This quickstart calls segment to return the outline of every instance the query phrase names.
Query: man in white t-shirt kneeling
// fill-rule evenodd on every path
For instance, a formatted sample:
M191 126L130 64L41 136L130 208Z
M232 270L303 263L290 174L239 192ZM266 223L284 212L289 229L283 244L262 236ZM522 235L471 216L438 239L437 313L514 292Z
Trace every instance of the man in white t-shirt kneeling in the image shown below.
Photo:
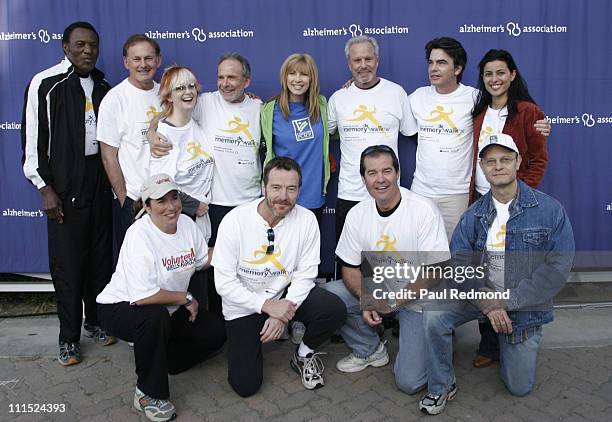
M267 164L263 173L262 189L264 196L230 211L220 223L212 261L214 268L216 290L221 295L228 339L228 380L232 388L242 397L251 396L259 390L263 377L262 344L279 339L289 321L296 320L307 326L302 341L295 351L290 364L300 374L304 388L313 389L323 386L323 364L315 350L345 322L346 308L338 297L315 285L320 259L320 235L316 218L312 212L296 204L301 184L301 172L298 164L288 157L276 157Z
M378 367L386 365L389 361L385 344L380 339L376 328L382 324L382 317L377 310L363 310L366 298L362 294L364 279L361 268L363 252L373 251L377 254L391 252L385 255L386 265L392 266L399 265L413 252L427 257L422 264L431 265L446 261L449 256L448 243L441 214L433 202L397 185L400 176L398 159L392 148L386 145L373 145L362 151L360 162L360 173L371 198L359 203L349 211L335 254L342 263L342 279L325 284L325 288L339 296L347 307L347 321L340 331L345 343L351 350L351 354L339 361L336 368L343 372L355 372L363 370L369 366ZM426 352L424 345L421 307L413 303L398 306L390 303L385 313L393 312L400 325L399 349L394 368L396 384L404 393L413 394L426 386L428 376L425 367Z

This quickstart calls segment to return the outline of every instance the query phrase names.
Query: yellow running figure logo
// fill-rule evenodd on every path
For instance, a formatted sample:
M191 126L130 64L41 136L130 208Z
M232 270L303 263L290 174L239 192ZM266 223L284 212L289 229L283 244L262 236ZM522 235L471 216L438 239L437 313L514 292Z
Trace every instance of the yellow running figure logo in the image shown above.
M246 135L249 140L253 141L254 139L248 128L250 127L250 123L248 121L244 122L238 116L234 116L234 119L229 121L228 125L230 129L220 129L223 131L229 133L238 133L242 132Z
M288 279L288 274L286 269L278 259L281 255L281 251L279 247L277 253L268 254L266 253L267 245L262 245L260 250L259 248L253 252L253 255L256 259L258 255L263 255L261 258L253 260L244 260L244 262L252 264L263 264L270 263L277 269L283 273L286 279Z
M367 106L362 104L358 106L359 107L352 112L356 117L352 119L348 119L348 121L352 121L356 122L360 121L367 120L374 124L377 129L383 129L382 125L377 119L375 115L377 111L375 105L372 110L368 110ZM383 132L384 136L387 136L386 132Z
M157 111L156 107L154 106L150 106L146 112L146 114L147 122L149 123L160 114L160 111Z
M199 142L191 141L187 143L187 152L192 155L186 160L188 161L196 159L199 155L202 155L207 158L211 158L209 154L206 153Z
M454 112L452 108L448 111L445 110L443 106L436 106L430 113L431 118L423 120L430 122L435 122L444 121L454 130L457 137L459 137L459 130L449 116Z
M494 129L490 126L483 126L483 129L482 127L480 135L479 140L479 144L481 143L491 135L494 133Z
M91 100L87 95L85 98L85 113L94 109L93 104Z
M499 241L496 243L491 243L491 247L501 248L502 247L506 248L505 247L506 229L506 225L504 224L500 226L500 231L497 232L495 237Z

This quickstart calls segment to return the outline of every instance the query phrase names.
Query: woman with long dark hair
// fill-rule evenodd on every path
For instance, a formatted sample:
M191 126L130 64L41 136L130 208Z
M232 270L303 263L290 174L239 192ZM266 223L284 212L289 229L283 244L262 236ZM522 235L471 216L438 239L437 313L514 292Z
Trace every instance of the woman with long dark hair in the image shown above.
M548 161L546 138L534 128L534 123L544 118L544 114L530 95L525 81L521 75L511 54L505 50L490 49L479 63L478 98L472 113L473 119L474 146L472 178L470 188L471 202L478 196L486 193L490 188L478 164L479 142L496 133L504 133L510 135L518 147L522 160L517 176L532 188L537 188L543 178Z

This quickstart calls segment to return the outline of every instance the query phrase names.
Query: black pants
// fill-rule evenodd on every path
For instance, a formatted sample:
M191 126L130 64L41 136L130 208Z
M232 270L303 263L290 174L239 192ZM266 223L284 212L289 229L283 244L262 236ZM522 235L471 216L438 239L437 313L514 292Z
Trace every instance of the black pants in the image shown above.
M236 207L232 206L226 206L210 204L208 213L211 221L211 237L207 245L210 247L215 246L217 234L220 223L227 213Z
M268 316L266 313L250 315L232 320L226 322L228 341L228 379L229 383L236 393L243 397L251 396L259 390L263 379L263 366L262 345L259 334ZM343 302L336 295L318 287L314 287L295 314L294 320L303 322L307 328L302 341L312 349L316 349L338 329L344 324L346 317L346 308Z
M114 304L99 304L99 312L102 325L108 333L129 342L134 342L134 351L138 388L147 395L159 399L167 399L169 395L168 374L177 374L190 368L214 354L224 344L226 337L224 323L219 317L200 308L197 318L193 323L188 321L189 312L182 306L170 316L165 305L156 305L134 306L125 301Z
M123 206L121 206L119 200L115 198L112 205L113 233L113 271L116 267L116 266L120 250L122 244L127 230L130 227L134 220L133 206L134 202L131 198L126 196Z
M489 320L484 321L479 321L479 329L481 336L479 347L477 352L479 355L487 357L494 360L499 360L500 351L498 335L495 332Z
M99 325L95 299L110 280L112 273L112 217L111 213L112 195L99 156L95 155L86 157L86 173L81 196L73 202L71 194L62 199L63 223L59 224L56 220L47 219L48 237L49 266L55 290L60 324L59 341L76 342L80 339L83 310L83 303L85 307L85 319L87 323Z
M353 201L345 200L338 198L336 201L336 209L335 213L336 217L336 243L338 242L343 229L344 224L348 213L353 207L359 203L359 201Z

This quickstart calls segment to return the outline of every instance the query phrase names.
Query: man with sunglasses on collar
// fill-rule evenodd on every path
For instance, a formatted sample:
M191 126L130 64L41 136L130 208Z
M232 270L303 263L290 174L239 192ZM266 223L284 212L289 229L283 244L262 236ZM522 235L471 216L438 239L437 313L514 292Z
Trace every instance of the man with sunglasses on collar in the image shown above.
M323 364L315 350L345 322L346 308L338 297L315 285L320 259L319 253L320 235L315 215L310 211L296 204L302 180L300 167L292 158L276 157L267 164L263 172L262 191L265 196L231 210L221 222L212 261L214 268L216 289L221 297L228 338L228 381L236 393L243 397L251 396L259 390L263 377L262 344L279 339L287 323L294 319L305 324L306 330L302 341L293 354L290 365L300 376L305 389L315 389L323 386Z
M424 346L423 313L417 303L379 303L375 311L366 305L369 299L364 282L365 278L362 272L363 252L371 253L373 257L383 257L385 264L381 268L403 265L410 256L419 255L418 264L431 265L446 261L450 255L442 216L433 202L398 185L400 175L398 158L392 148L386 145L375 145L365 148L360 157L360 174L371 198L357 204L349 212L335 253L342 265L342 279L325 284L325 288L342 299L347 309L347 320L340 332L351 353L336 363L337 369L343 372L356 372L364 370L369 366L380 367L388 364L389 358L385 344L380 340L377 329L382 323L382 314L393 314L400 325L399 348L394 367L395 380L399 390L412 395L427 385L427 373L425 367L426 350Z

